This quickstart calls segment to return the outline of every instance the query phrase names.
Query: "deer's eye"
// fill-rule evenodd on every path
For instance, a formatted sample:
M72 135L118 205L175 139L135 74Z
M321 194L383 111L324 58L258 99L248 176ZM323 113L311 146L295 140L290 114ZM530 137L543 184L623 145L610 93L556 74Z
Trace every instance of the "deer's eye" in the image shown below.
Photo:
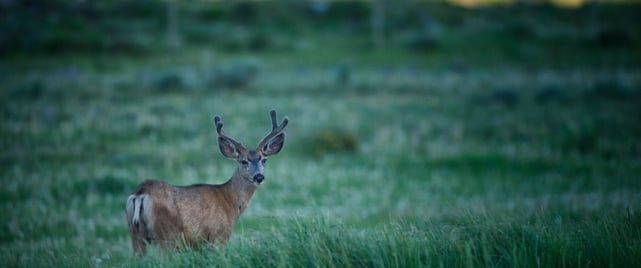
M242 166L246 166L250 163L246 160L241 160L239 161Z
M267 159L263 158L261 161L262 164L265 165L267 161Z

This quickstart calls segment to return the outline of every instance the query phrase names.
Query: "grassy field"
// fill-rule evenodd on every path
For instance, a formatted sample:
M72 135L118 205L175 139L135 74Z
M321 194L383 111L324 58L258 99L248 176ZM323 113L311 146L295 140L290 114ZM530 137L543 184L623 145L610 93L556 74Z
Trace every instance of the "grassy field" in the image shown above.
M188 39L195 34L182 29L185 40L180 49L135 47L134 51L101 45L98 51L87 53L83 38L71 39L69 48L47 45L48 39L8 56L12 43L3 43L0 72L0 260L2 267L173 267L198 266L257 267L641 267L641 32L630 16L638 6L606 6L593 10L558 10L551 7L520 6L465 10L439 4L431 7L430 20L441 28L391 35L387 46L379 51L367 47L369 36L359 21L342 21L339 14L307 23L300 17L289 18L299 26L277 31L264 25L266 33L281 33L264 51L243 43L206 45L215 35L203 41ZM222 250L209 246L166 253L154 249L145 259L134 258L127 231L124 208L127 196L144 178L157 178L176 185L226 182L236 165L222 156L217 148L213 115L221 115L227 134L251 146L270 130L268 110L274 108L290 118L284 150L267 163L265 179L236 226L230 242ZM187 6L182 9L184 28L209 30L193 13L202 9ZM583 25L592 15L603 30L595 35ZM406 28L414 22L391 19L392 27ZM148 20L130 20L134 29L143 30ZM331 22L341 30L328 30L323 23ZM361 10L358 3L342 8ZM233 11L227 26L234 29ZM276 12L268 7L256 13Z

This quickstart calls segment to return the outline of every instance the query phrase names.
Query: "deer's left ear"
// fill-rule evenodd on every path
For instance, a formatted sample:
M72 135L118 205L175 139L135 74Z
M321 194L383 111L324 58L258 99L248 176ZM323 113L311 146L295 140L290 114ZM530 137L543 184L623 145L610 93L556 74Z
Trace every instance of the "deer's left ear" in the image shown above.
M280 152L284 144L285 139L286 135L285 133L281 133L276 136L272 138L267 142L265 144L262 148L258 148L263 151L264 155L265 156L269 156L274 155Z

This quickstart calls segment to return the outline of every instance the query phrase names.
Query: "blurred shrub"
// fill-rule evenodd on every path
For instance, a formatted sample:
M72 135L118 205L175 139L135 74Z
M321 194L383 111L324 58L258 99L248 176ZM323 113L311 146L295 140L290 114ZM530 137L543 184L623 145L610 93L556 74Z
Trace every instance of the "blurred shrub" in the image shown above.
M236 61L220 67L213 67L205 79L207 86L216 88L239 89L243 89L251 85L259 73L259 66L257 62L252 60L243 60L239 61Z
M599 133L597 127L593 122L581 121L577 121L575 122L568 122L562 131L561 136L561 149L567 153L573 153L588 154L594 152L597 146L599 139Z
M194 26L186 27L183 32L185 39L189 42L200 42L209 43L221 50L230 52L241 51L261 51L286 47L288 45L278 41L278 36L283 36L275 32L263 29L222 22L212 23L214 24L190 23Z
M489 95L485 95L472 97L471 102L478 105L483 105L500 104L508 107L512 107L519 103L520 97L519 93L515 90L510 88L495 88Z
M430 34L422 32L409 32L411 33L406 33L398 37L398 43L403 47L410 50L419 51L428 51L437 48L439 43L438 38Z
M81 183L75 185L79 190L83 189L87 189L104 195L109 194L125 194L132 189L135 185L128 180L110 175L107 175L99 179L92 181L85 186Z
M52 1L8 1L0 6L0 54L4 54L20 52L81 52L92 53L102 51L132 52L139 53L150 49L149 36L159 32L152 29L143 33L135 30L139 25L150 25L154 27L163 27L158 23L142 23L143 21L160 20L164 14L164 3L160 1L145 0L141 1L66 1L54 0Z
M402 32L395 37L397 43L402 47L406 49L417 51L429 51L438 48L440 44L442 37L442 30L440 24L434 21L433 21L421 29L417 30L410 30Z
M352 132L344 129L332 128L325 128L308 136L301 148L303 148L303 153L310 153L314 155L319 156L330 153L353 153L358 150L359 142L358 136Z
M524 38L534 36L535 32L534 28L536 28L536 22L529 21L519 17L511 18L507 23L505 23L502 29L503 33L513 38Z
M231 6L229 14L229 18L235 21L246 23L249 22L253 22L257 19L258 13L258 6L257 8L258 3L253 1L237 1L239 2L234 2Z
M601 29L594 35L593 39L596 44L600 46L605 48L626 46L632 44L635 40L634 34L627 30L620 27L606 27L608 28Z
M598 99L621 100L626 99L632 96L632 93L628 90L626 86L622 84L619 80L612 78L598 80L593 86L591 90L586 94L586 98Z
M519 101L519 93L515 90L508 88L499 88L494 90L490 97L491 100L499 103L509 107L515 106Z
M365 21L369 20L370 12L370 3L366 1L333 1L328 4L328 8L322 12L318 12L318 9L314 9L312 5L309 11L314 13L318 16L323 19L336 20L356 20Z
M24 99L38 99L46 94L47 89L45 81L40 78L34 78L28 79L23 81L14 87L9 91L9 96L13 98Z
M534 98L537 103L542 103L561 102L565 102L569 99L567 95L567 92L563 90L560 86L551 85L544 86L536 92Z
M182 90L186 87L182 73L176 70L169 70L162 72L158 73L154 81L154 86L153 84L154 89L160 92L169 92Z
M101 196L118 195L125 195L130 191L135 188L135 184L123 178L111 175L103 175L105 176L84 179L80 180L66 180L62 183L53 185L51 189L51 195L54 200L61 202L69 202L75 198L86 198L88 195L93 194Z
M220 34L217 30L216 24L190 22L191 27L186 27L181 33L183 38L188 42L199 43L211 43L216 42Z
M212 35L215 46L224 50L229 51L233 51L246 50L249 46L250 41L251 43L252 34L247 28L228 24L217 24L214 29L213 35Z
M337 85L340 86L345 86L349 84L351 75L351 70L349 66L342 64L337 67L335 71L335 80Z
M105 51L121 53L128 54L140 55L145 53L154 49L154 41L148 36L141 33L131 33L129 34L117 34L103 40L100 47Z
M203 20L210 21L214 21L226 18L230 12L230 7L227 5L223 5L201 4L197 4L190 7L194 9L189 10L189 13L193 13L196 18Z
M125 194L130 190L135 188L135 184L123 178L117 177L110 175L105 175L104 177L98 178L92 178L85 180L74 181L70 189L60 189L67 193L67 195L71 193L72 196L79 196L86 197L90 193L94 193L100 195L118 195ZM64 197L60 197L58 198L64 199ZM64 195L66 194L62 193L60 194Z

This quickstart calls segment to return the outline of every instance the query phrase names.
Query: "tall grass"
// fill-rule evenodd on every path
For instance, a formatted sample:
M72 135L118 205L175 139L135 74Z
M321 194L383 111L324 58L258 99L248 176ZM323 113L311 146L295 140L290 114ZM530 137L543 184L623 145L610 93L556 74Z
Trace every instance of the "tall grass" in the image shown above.
M601 211L562 216L553 211L543 211L530 215L498 215L465 213L451 216L444 220L434 221L422 219L394 222L377 229L364 231L347 226L327 216L307 218L290 218L277 221L269 230L244 235L222 248L206 245L190 249L180 249L175 252L161 252L152 249L150 255L142 259L127 257L127 267L175 267L186 266L252 267L480 267L635 267L641 264L641 215L637 212L615 211ZM101 266L121 263L110 259L111 253L106 253L101 257L94 257L91 264L84 259L75 259L62 255L47 256L27 264L42 264L49 266L54 263Z

